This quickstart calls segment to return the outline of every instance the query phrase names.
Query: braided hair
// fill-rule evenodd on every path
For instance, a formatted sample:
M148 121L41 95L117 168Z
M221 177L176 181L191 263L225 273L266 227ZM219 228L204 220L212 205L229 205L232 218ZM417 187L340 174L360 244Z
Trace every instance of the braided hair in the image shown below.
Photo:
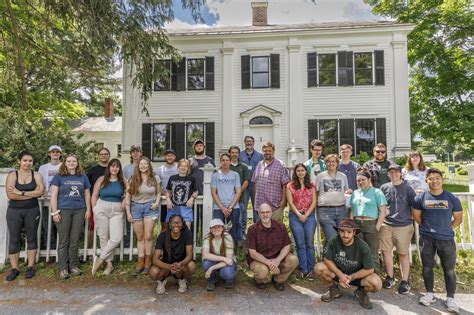
M175 217L179 217L182 223L182 226L180 232L180 237L182 233L188 229L187 225L185 223L184 219L181 215L177 214L172 214L174 215L171 215L167 224L167 228L165 232L165 249L167 253L169 261L171 258L172 251L171 244L171 222Z

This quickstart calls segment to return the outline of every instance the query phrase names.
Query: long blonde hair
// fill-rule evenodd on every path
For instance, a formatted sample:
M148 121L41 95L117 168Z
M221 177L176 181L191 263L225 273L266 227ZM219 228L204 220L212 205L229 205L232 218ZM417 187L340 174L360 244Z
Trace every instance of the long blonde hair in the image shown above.
M140 186L143 182L139 168L140 162L143 160L147 161L148 165L148 170L146 174L147 176L147 186L152 186L156 188L158 188L158 183L155 177L152 165L150 160L146 157L141 157L138 164L135 168L134 174L133 175L130 179L130 183L129 192L132 196L138 194L138 190Z

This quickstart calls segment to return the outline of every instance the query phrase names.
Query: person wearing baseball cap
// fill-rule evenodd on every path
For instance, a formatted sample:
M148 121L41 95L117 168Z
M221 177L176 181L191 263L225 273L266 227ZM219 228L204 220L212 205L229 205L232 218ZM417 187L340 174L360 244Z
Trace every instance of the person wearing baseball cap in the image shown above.
M130 146L130 164L124 167L123 172L124 177L128 180L133 176L136 167L137 167L140 160L143 154L143 152L141 146L135 144Z
M156 169L155 173L161 179L161 184L162 196L166 196L167 187L170 177L178 174L178 167L176 161L177 154L173 149L169 148L164 152L164 157L165 163ZM166 229L166 225L167 207L166 203L161 205L160 219L161 225L161 231L164 231Z
M331 238L324 249L323 258L323 262L318 263L314 269L316 276L328 286L328 291L321 298L322 301L329 302L342 296L339 286L343 288L349 288L356 285L357 289L353 292L356 298L362 307L369 309L373 307L367 294L369 292L379 292L382 286L382 282L379 276L374 273L374 264L369 246L360 238L355 236L361 231L352 219L344 219L340 221L339 225L334 227L339 233Z
M205 165L209 163L215 166L215 163L212 157L207 156L205 152L205 143L202 139L198 139L194 141L193 147L195 154L190 160L190 176L194 178L196 182L198 189L198 195L203 195L203 180L204 174L201 168Z
M222 220L218 218L210 220L210 230L203 242L202 251L202 258L203 256L202 266L205 271L205 276L208 281L207 288L208 291L214 291L217 281L217 273L219 273L221 278L225 281L225 288L233 288L236 270L236 263L234 253L234 245L232 237L225 230L224 224Z

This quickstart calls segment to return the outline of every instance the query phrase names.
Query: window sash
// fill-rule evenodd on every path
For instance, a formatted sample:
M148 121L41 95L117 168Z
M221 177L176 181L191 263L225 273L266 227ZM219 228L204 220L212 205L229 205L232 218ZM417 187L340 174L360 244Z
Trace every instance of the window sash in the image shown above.
M205 58L187 58L187 88L189 90L200 90L205 89Z
M320 86L335 86L337 82L336 80L337 74L336 58L336 54L318 54L318 81Z
M251 58L252 62L251 66L252 72L252 88L266 88L270 87L270 63L269 56L256 56Z
M171 60L165 59L163 60L158 60L157 64L162 64L162 65L158 67L162 68L168 71L167 73L163 73L158 80L155 81L153 86L153 90L156 91L170 91L171 89Z
M354 71L355 85L373 85L373 53L369 52L362 52L360 53L354 53Z

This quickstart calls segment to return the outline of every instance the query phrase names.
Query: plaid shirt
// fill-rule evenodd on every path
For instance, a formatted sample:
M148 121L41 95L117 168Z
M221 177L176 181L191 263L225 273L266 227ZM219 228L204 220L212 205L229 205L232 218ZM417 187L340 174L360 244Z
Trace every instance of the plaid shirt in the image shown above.
M290 180L288 172L283 162L274 158L271 163L266 166L265 167L264 160L259 162L252 176L252 180L255 184L255 210L258 210L261 204L266 203L270 205L273 211L279 209L282 198L282 189Z

